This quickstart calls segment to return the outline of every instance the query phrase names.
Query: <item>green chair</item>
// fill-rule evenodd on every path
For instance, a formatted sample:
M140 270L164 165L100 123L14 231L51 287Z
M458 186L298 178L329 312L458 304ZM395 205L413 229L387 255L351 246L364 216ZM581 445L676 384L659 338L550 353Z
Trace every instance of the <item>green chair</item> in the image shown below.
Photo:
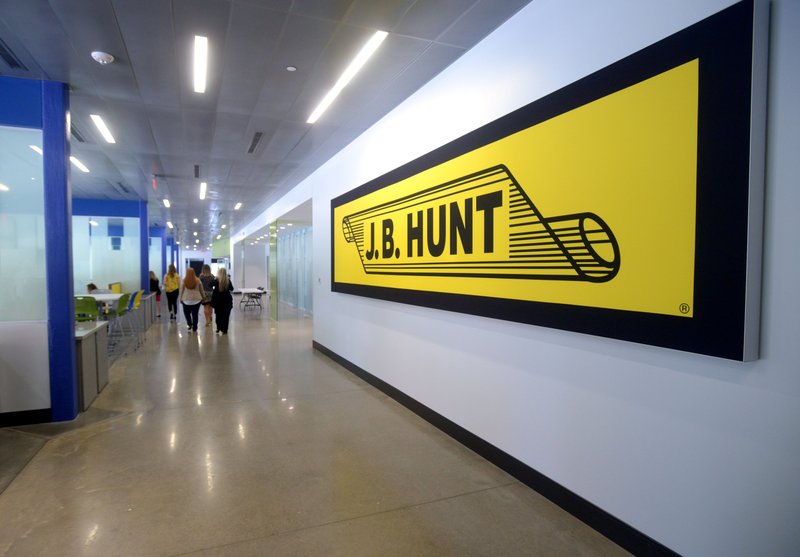
M108 311L108 316L111 321L109 327L109 336L114 331L118 329L120 334L124 334L122 323L123 320L128 313L129 309L129 302L131 297L131 293L123 293L117 302L116 306Z
M74 303L75 320L79 322L97 321L98 317L98 313L97 302L95 298L90 296L75 296Z

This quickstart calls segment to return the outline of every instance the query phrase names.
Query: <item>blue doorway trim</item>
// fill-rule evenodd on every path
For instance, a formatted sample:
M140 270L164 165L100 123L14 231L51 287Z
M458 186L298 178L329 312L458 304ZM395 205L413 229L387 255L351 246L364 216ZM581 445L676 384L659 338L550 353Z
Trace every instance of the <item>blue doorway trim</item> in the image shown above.
M140 220L140 281L141 283L140 288L149 293L149 229L147 209L147 202L142 200L137 202L138 206L138 216Z

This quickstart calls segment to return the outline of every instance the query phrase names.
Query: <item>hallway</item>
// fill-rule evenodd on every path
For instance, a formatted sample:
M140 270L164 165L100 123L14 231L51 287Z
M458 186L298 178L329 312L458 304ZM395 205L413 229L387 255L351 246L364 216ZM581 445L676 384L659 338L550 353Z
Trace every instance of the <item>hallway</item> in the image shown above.
M145 344L137 352L119 359L111 369L111 382L76 424L47 424L0 430L0 465L17 448L47 441L0 496L0 555L432 555L625 555L623 550L312 348L312 320L296 316L272 322L267 315L234 309L229 336L216 336L209 327L188 335L183 324L157 323L149 330Z

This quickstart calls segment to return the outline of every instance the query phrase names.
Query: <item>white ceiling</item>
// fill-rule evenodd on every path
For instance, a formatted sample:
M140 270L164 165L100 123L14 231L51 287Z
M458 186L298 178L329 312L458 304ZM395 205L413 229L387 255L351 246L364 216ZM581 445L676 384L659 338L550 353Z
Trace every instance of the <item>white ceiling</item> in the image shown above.
M0 75L61 81L69 83L73 133L70 149L92 172L71 171L74 198L147 199L151 226L173 221L180 237L198 230L203 244L249 222L353 139L527 4L529 0L0 0ZM370 35L379 28L391 33L376 55L316 124L305 124L309 114ZM195 33L210 37L209 85L204 95L192 92L191 51ZM105 144L88 116L93 112L102 115L118 143ZM116 56L115 64L99 66L89 54L98 49ZM254 153L247 153L256 131L264 135ZM209 183L206 201L199 200L199 181ZM171 210L161 204L164 197L171 199ZM243 202L242 210L233 211L236 202Z

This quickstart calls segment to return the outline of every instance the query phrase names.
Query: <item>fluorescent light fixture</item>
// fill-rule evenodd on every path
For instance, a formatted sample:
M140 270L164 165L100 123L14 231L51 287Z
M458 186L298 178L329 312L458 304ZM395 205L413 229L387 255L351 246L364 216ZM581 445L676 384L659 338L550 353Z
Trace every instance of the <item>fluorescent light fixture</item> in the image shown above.
M90 171L81 161L74 156L70 156L70 161L80 170L85 173L89 173Z
M199 223L199 219L197 218L193 218L193 222L194 224L198 224Z
M30 148L34 151L40 155L43 155L43 152L41 148L35 145L29 145Z
M112 144L116 143L114 138L101 116L95 114L91 114L90 117L100 132L105 141Z
M208 37L195 35L194 40L194 91L198 93L204 93L206 89L207 68L208 50Z
M234 208L234 210L238 210L242 207L242 203L241 202L237 202Z
M166 223L168 227L168 228L172 229L174 228L173 223L169 222L171 221L166 221L168 222Z
M166 208L170 208L171 205L169 200L165 198L163 201L163 203Z
M220 234L216 236L216 239L219 240L222 238L222 235Z
M4 191L5 192L10 191L10 188L6 185L2 183L0 183L0 191Z
M201 182L200 187L200 192L199 196L201 200L204 200L206 195L207 183L205 182Z
M90 225L95 227L99 226L99 223L93 220L90 220L89 223Z
M388 35L386 31L376 31L353 60L331 89L325 96L309 117L306 123L311 124L315 123L341 92L379 47Z

